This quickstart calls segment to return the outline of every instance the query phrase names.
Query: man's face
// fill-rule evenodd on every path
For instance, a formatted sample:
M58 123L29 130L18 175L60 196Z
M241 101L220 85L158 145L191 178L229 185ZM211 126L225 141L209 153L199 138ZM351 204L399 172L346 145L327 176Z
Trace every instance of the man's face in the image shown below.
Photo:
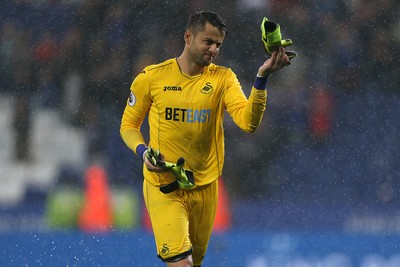
M207 66L211 64L218 54L224 39L224 33L220 32L217 28L208 23L207 22L204 28L204 31L199 32L194 36L192 32L192 37L189 43L189 54L191 58L197 65L202 66Z

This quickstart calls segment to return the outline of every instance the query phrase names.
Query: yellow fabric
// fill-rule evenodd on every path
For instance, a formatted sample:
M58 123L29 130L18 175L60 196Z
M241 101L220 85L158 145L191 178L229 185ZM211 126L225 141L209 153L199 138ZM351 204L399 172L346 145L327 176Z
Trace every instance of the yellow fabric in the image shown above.
M206 68L202 74L195 76L190 76L182 73L176 59L170 59L159 64L148 66L134 80L131 86L131 96L128 101L122 117L121 126L121 135L127 146L135 152L138 145L145 143L140 128L148 112L148 117L150 132L149 146L160 151L165 157L165 161L176 162L180 156L186 159L184 168L193 171L196 185L207 185L221 176L224 162L224 131L223 127L224 113L228 112L238 126L245 132L253 132L260 124L266 105L267 94L265 90L258 90L253 87L249 99L247 99L236 76L231 69L212 64ZM169 173L156 174L143 168L145 179L156 186L168 184L176 179Z
M191 190L177 190L168 194L164 194L155 186L144 180L143 187L144 200L150 217L155 238L158 255L165 260L175 257L193 249L192 257L194 265L198 266L201 265L208 246L209 240L212 232L214 219L217 205L218 179L208 185Z

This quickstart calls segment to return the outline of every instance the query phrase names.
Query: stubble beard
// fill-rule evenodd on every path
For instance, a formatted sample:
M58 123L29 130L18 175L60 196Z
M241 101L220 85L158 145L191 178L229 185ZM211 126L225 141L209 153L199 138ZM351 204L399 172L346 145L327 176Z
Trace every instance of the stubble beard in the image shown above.
M204 57L207 56L207 55L201 52L193 52L192 54L191 52L191 57L194 62L198 65L202 67L204 67L209 66L212 62L212 60L205 60Z

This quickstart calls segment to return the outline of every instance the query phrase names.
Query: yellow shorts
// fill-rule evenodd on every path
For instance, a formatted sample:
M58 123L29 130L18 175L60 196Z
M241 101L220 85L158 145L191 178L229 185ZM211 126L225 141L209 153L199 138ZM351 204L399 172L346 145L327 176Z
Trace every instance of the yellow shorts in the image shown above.
M213 227L217 204L218 180L216 180L210 184L193 189L188 191L180 189L167 194L162 193L159 188L151 184L144 179L143 190L145 203L150 217L155 238L158 255L163 261L172 262L182 259L192 254L194 265L201 265L206 252Z

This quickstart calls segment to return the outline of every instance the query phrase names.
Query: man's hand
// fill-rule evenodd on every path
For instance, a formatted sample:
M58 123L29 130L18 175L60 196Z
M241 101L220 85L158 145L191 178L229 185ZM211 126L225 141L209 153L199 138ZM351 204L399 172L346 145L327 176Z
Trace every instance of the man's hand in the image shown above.
M276 50L272 52L271 57L267 59L259 69L257 75L257 76L261 77L265 77L273 73L274 72L279 70L286 66L290 65L291 64L289 58L285 53L284 48L281 46Z
M160 152L149 147L143 154L143 159L147 169L152 172L160 173L169 171L176 179L175 181L168 185L159 189L164 193L168 193L180 188L185 190L189 190L195 187L195 184L193 174L191 171L183 169L185 161L183 157L179 158L176 164L170 162L164 161L164 156Z
M159 173L168 171L168 169L165 165L164 159L164 155L159 152L158 150L153 150L150 146L143 154L143 159L147 169L151 172L155 172Z
M183 157L179 158L176 164L170 162L164 161L164 155L157 150L155 150L150 147L143 153L143 159L147 169L152 172L160 173L169 171L176 179L179 187L186 190L192 189L195 185L193 174L192 172L184 169L183 168L185 161Z

